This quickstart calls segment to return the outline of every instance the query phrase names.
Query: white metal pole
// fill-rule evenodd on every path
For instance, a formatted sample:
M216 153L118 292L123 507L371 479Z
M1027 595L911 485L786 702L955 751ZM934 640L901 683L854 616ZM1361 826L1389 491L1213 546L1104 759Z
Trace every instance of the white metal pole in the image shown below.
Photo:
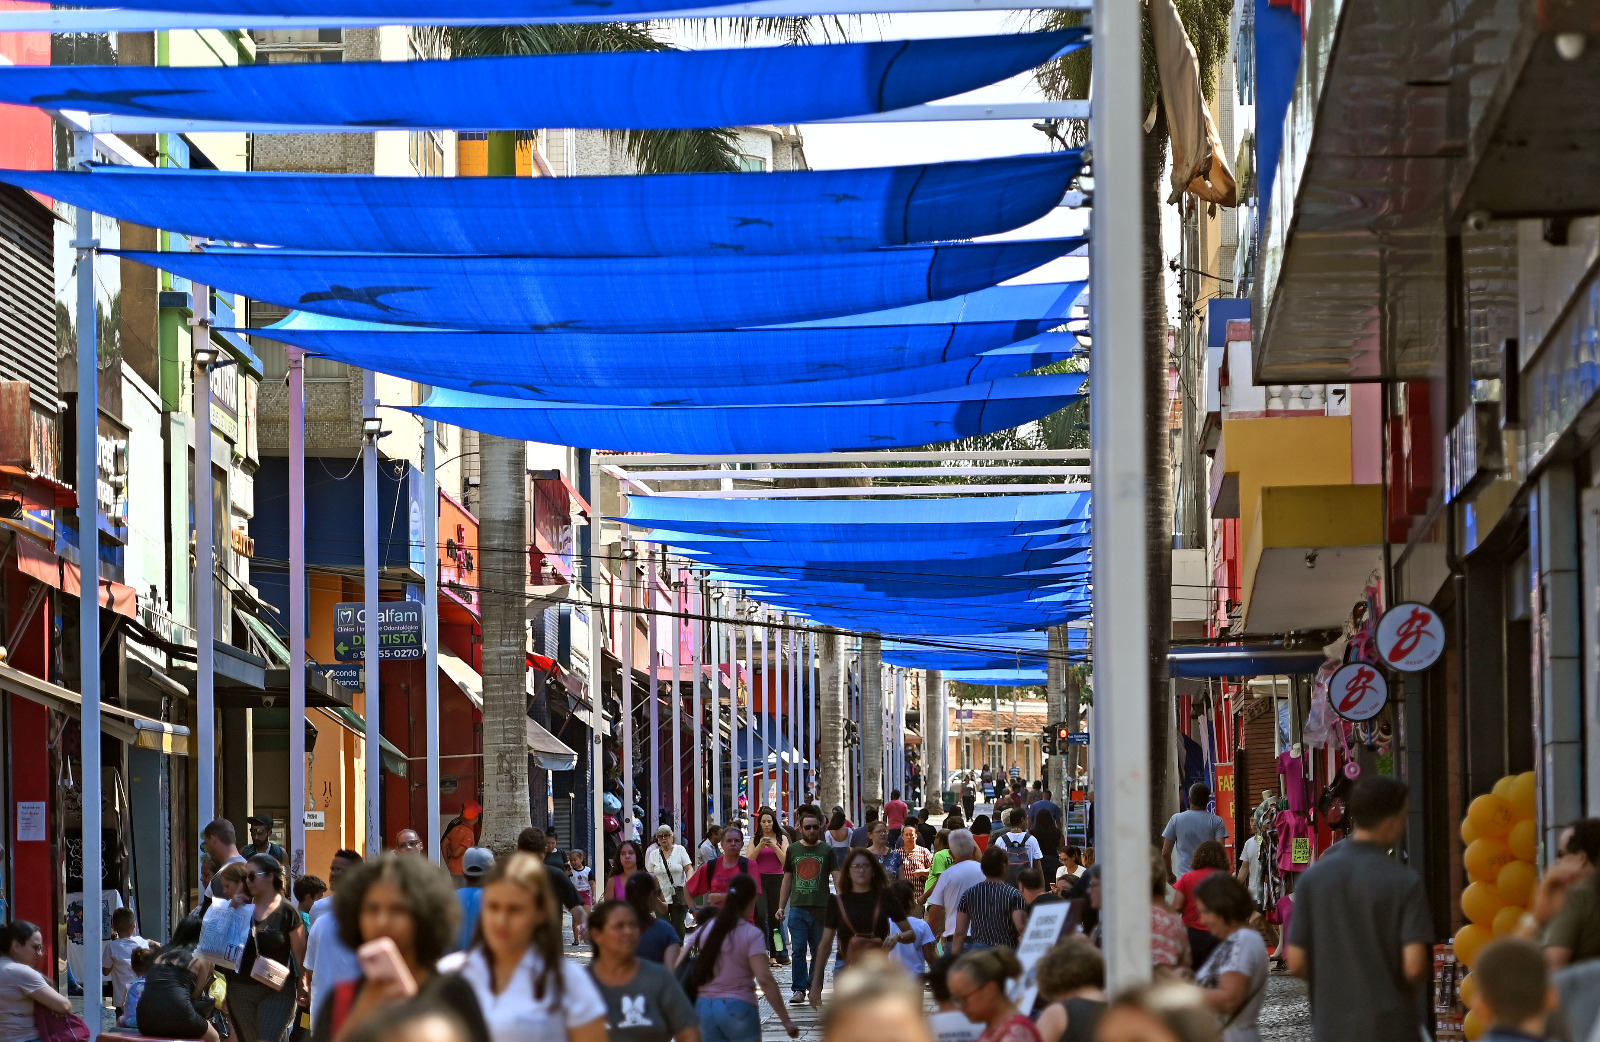
M305 411L303 350L289 345L286 349L288 364L289 515L288 520L289 665L290 714L289 743L289 793L287 831L289 838L290 872L297 875L305 871L305 818L308 796L305 738L306 696L307 573L305 563Z
M436 469L436 421L430 418L423 422L424 449L423 453L425 502L423 521L424 540L423 553L425 630L425 703L426 781L428 817L428 836L435 840L441 835L441 752L439 706L438 655L440 634L438 619L438 592L439 550L438 523L439 494ZM432 862L439 864L442 857L441 844L430 840L429 846Z
M81 823L83 892L89 913L83 916L83 944L92 968L98 966L103 941L99 897L103 879L102 842L101 698L98 529L98 336L94 213L80 206L76 212L77 288L77 472L80 574L79 636L81 709L80 732L82 799ZM98 969L90 968L91 981L84 983L90 1042L99 1037L103 1003ZM74 134L76 160L81 169L93 160L93 137L88 133ZM203 758L211 755L211 750L196 751ZM209 481L204 494L210 498Z
M649 794L648 813L641 841L650 839L660 821L662 765L661 761L662 751L658 685L659 643L656 588L662 553L659 546L653 546L648 559L649 564L643 585L642 604L646 611L648 650L649 753L647 760L649 767Z
M762 806L769 805L768 788L777 782L777 766L774 761L776 747L775 720L778 693L780 686L778 682L775 657L770 653L770 642L775 634L767 624L770 620L770 614L764 610L761 615L763 624L761 628L762 702L760 720L766 748L761 762ZM771 806L778 801L774 797Z
M1134 404L1144 401L1143 195L1152 188L1141 179L1142 94L1140 56L1143 6L1117 0L1093 0L1096 57L1092 68L1090 125L1095 193L1090 262L1092 340L1105 349L1096 353L1091 373L1092 577L1096 688L1097 859L1103 864L1103 916L1108 992L1115 994L1148 981L1152 975L1147 864L1150 841L1148 610L1144 514L1146 509L1145 424L1151 420Z
M788 680L787 715L787 737L790 748L787 776L789 789L788 812L791 816L800 804L800 736L798 725L799 694L798 689L799 669L798 641L799 635L797 631L786 629L787 649L785 660ZM792 626L795 621L792 616L785 620Z
M710 626L711 677L712 681L711 692L712 706L710 740L711 800L711 821L720 821L722 817L722 772L721 749L722 696L721 677L722 655L722 627L720 621L722 598L718 589L712 589L709 614L713 616ZM705 832L702 825L695 839L696 843Z
M215 559L212 487L212 426L211 365L198 362L192 366L195 422L194 510L196 553L195 581L196 625L196 708L197 804L201 827L216 817L216 716L214 690L215 676ZM198 357L197 348L210 348L209 287L192 284L191 353Z
M691 714L693 722L691 791L693 800L691 817L686 824L693 831L684 837L685 843L693 849L704 831L704 817L706 804L704 750L705 719L703 701L704 679L702 671L702 652L705 629L704 620L697 618L690 623L691 642L692 705ZM705 585L697 580L691 588L700 595L690 601L696 615L705 615Z
M754 825L754 813L758 806L759 795L757 771L757 729L755 709L757 686L755 670L753 617L744 624L745 656L749 678L746 711L746 731L747 757L745 768L748 773L746 789L746 818L749 825ZM753 608L754 602L746 602Z
M624 839L640 840L634 832L632 808L636 805L634 750L635 746L632 668L634 657L635 614L629 609L616 614L619 639L622 681L619 693L623 798L622 835ZM629 537L629 526L622 525L621 561L622 573L618 595L627 609L635 604L635 556L637 552Z
M365 594L364 599L365 746L367 797L367 834L368 858L375 857L384 849L382 829L381 706L379 600L378 505L378 439L368 421L363 466L363 539ZM369 422L377 416L375 372L368 370L363 373L365 417ZM431 836L428 845L437 844L438 836Z
M588 544L589 606L589 658L588 695L593 721L589 736L589 764L594 783L589 787L592 857L590 861L594 868L594 890L604 893L606 861L604 855L604 753L602 723L604 716L603 688L605 637L605 615L602 588L605 584L601 568L601 540L603 532L600 512L597 507L590 513ZM598 453L589 452L587 498L597 505L601 486L601 465Z
M684 621L680 614L686 593L682 569L674 568L675 575L673 584L674 612L672 616L672 645L673 679L670 708L671 714L671 792L672 825L680 840L689 840L684 831L685 820L683 811L681 719L682 711L681 685L682 681L682 650Z
M808 727L808 743L810 770L810 789L814 799L820 792L820 739L818 727L819 702L821 694L820 665L817 654L818 635L813 631L808 634L805 665L809 678L809 696L807 709ZM827 639L836 639L830 635Z

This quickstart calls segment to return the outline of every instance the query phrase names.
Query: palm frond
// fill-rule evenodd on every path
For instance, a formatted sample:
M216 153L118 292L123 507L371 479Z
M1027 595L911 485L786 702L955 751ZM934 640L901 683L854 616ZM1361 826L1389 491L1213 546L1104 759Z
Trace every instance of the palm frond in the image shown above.
M1181 20L1195 49L1200 69L1202 90L1208 101L1215 97L1217 69L1229 43L1228 31L1233 5L1230 0L1174 0ZM1036 70L1035 79L1046 96L1054 100L1082 100L1088 98L1093 48L1085 46L1047 64ZM1141 56L1145 108L1152 106L1160 88L1149 21L1148 16L1142 20ZM1036 11L1030 21L1034 28L1051 30L1080 26L1083 21L1083 12L1058 10Z
M711 172L736 172L739 168L738 140L736 131L725 128L705 129L612 132L620 137L641 172L649 174Z
M788 46L816 43L848 42L860 30L863 16L835 16L746 18L718 18L698 20L678 20L668 23L686 35L705 40L714 40L720 37L733 39L743 43L759 40L775 40Z

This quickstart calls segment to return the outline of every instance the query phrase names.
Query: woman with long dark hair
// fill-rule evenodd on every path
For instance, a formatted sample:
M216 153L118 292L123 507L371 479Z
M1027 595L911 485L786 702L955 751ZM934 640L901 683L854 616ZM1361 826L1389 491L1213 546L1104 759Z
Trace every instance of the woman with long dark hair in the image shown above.
M640 924L632 905L607 899L594 908L589 919L589 934L596 956L588 968L606 1003L610 1042L701 1042L697 1015L674 975L665 967L639 957Z
M781 943L786 934L783 921L777 914L789 841L775 809L764 805L757 812L752 833L743 851L761 885L757 903L757 923L763 928L768 944L769 955L781 966L791 961L785 944Z
M1036 839L1042 855L1039 867L1047 886L1053 883L1061 863L1059 855L1063 847L1065 838L1059 822L1049 810L1043 807L1034 817L1029 832Z
M634 873L645 871L645 854L642 844L635 840L622 840L617 849L616 855L609 867L605 898L609 899L626 900L624 892L625 883Z
M850 846L852 831L843 807L836 805L832 810L824 835L827 842L841 856Z
M564 956L560 908L548 876L551 871L539 856L519 852L498 863L485 879L479 923L470 949L447 956L439 965L441 972L457 972L472 988L494 1042L607 1042L606 1006L592 979Z
M640 871L635 873L624 882L624 902L633 909L640 936L636 947L638 958L664 965L668 970L675 969L681 949L680 937L670 921L662 916L664 910L658 882L652 873Z
M71 1000L56 991L39 969L44 962L44 936L34 924L20 919L0 927L0 1039L4 1042L26 1042L40 1037L34 1018L36 1008L63 1015L72 1012Z
M1015 953L1007 948L993 948L962 954L952 966L948 978L949 993L971 1022L985 1027L978 1042L1040 1042L1040 1036L1032 1020L1018 1009L1007 994L1008 982L1022 974L1022 967Z
M792 1039L799 1037L799 1029L789 1014L771 970L762 932L744 918L757 899L756 881L745 873L732 878L725 898L714 920L692 932L685 942L686 951L696 960L688 982L695 995L703 1042L760 1042L761 1023L756 991L757 983Z
M140 1032L152 1037L182 1039L204 1039L208 1042L218 1042L219 1035L210 1020L215 1013L215 1002L209 993L215 969L211 960L198 954L196 949L201 935L203 916L198 910L182 919L174 930L169 943L158 950L145 976L145 985L135 1010Z
M228 1014L241 1042L285 1042L295 1019L300 972L303 968L307 931L298 909L285 898L285 873L280 861L268 854L256 854L247 860L246 894L253 904L251 933L236 972L228 976ZM288 979L276 990L253 976L257 959L267 959L288 967Z
M836 936L839 940L836 967L847 961L853 943L857 938L868 939L882 947L885 954L893 951L897 944L915 941L915 933L910 926L900 902L890 890L890 882L880 863L867 848L854 848L845 855L839 871L839 891L824 913L824 927L818 950L818 963L823 963ZM820 1008L823 973L820 966L812 975L808 1001L815 1008ZM898 929L890 930L891 922Z

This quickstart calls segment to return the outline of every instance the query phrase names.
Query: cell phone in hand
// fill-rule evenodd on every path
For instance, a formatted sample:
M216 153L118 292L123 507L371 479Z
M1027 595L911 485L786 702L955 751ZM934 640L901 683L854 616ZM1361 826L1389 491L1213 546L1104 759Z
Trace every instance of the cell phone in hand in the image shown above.
M355 952L366 981L388 992L395 993L408 997L415 995L418 990L416 982L393 940L387 937L381 937L360 946Z

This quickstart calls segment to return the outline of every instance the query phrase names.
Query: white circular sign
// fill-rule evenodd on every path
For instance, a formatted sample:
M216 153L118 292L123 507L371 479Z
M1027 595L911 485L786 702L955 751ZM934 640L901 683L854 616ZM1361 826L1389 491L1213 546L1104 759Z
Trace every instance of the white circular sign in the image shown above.
M1376 636L1377 649L1383 661L1393 668L1403 672L1419 672L1432 666L1442 654L1446 640L1445 627L1438 614L1425 604L1405 602L1390 608L1379 620Z
M1388 699L1387 682L1377 667L1366 663L1356 662L1345 665L1334 674L1329 685L1329 695L1333 708L1343 718L1355 721L1369 721L1382 710Z

